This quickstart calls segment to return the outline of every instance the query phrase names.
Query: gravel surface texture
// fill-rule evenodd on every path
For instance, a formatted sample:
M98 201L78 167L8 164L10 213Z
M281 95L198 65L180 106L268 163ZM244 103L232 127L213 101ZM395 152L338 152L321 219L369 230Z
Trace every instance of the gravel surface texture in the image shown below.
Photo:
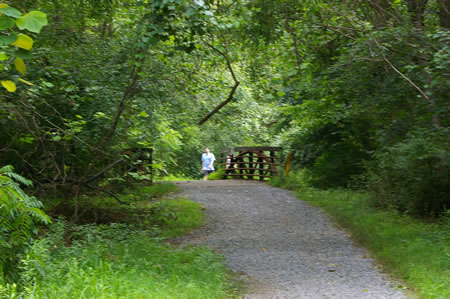
M290 191L275 188L261 182L229 180L227 181L209 181L177 182L183 195L204 205L207 222L205 226L185 236L172 240L178 244L205 245L224 254L228 267L250 283L246 298L405 298L394 282L381 272L366 250L356 246L346 232L336 227L326 214L304 202L296 199Z

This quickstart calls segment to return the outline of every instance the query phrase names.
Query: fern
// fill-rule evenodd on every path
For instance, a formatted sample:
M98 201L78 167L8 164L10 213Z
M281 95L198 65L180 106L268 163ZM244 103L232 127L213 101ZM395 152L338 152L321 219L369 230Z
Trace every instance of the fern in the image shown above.
M43 206L41 202L34 197L27 195L19 185L32 186L32 182L16 173L11 165L0 168L0 285L11 276L16 269L18 255L24 251L27 246L32 242L33 238L38 232L37 224L47 224L51 222L50 218L41 209Z

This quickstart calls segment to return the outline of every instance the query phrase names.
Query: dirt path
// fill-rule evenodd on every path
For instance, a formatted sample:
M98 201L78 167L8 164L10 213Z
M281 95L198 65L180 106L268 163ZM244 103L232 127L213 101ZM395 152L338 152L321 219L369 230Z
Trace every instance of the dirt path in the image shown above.
M272 187L260 182L230 180L226 181L213 181L177 182L184 196L203 204L208 222L204 227L174 241L184 244L206 245L223 253L228 267L249 282L250 288L245 298L404 298L404 296L386 276L380 272L366 251L354 245L347 233L335 227L328 217L321 211L297 199L288 191Z

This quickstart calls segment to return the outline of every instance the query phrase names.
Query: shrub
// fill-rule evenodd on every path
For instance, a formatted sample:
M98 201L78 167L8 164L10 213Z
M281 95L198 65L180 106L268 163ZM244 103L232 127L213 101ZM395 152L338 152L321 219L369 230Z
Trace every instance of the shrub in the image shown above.
M307 129L294 130L291 135L287 135L285 138L286 149L293 155L292 163L294 169L307 169L308 182L315 187L326 188L347 187L353 178L362 174L364 170L362 161L368 158L367 152L372 146L360 127L357 123L360 122L369 126L364 120L358 119L349 119L337 124L332 123L320 124Z
M310 178L310 182L314 187L324 188L347 187L353 177L361 174L363 170L363 165L362 161L366 154L359 148L350 143L339 143L341 144L336 144L320 155L308 172Z
M445 208L449 206L448 197L448 185L449 153L446 149L446 130L433 130L419 129L408 135L405 141L398 143L375 155L375 160L368 165L368 186L372 193L372 201L375 205L387 208L391 207L403 212L425 216L436 216L445 211Z
M208 179L211 180L221 180L223 177L225 173L225 170L221 168L218 168L218 169L209 175L208 174Z
M287 176L282 173L280 176L274 177L269 181L270 185L277 187L284 188L290 190L297 190L307 185L305 182L305 175L304 170L300 171L291 171Z

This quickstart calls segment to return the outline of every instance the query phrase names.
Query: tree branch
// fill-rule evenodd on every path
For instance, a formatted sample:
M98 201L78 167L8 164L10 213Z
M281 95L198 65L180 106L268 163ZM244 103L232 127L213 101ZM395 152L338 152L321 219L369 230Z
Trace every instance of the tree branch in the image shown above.
M234 93L237 88L239 84L239 82L237 81L230 92L230 93L227 99L220 104L213 110L204 117L199 123L199 125L202 125L204 123L216 113L223 107L231 101L233 97Z
M297 38L293 27L291 26L290 25L288 19L286 19L286 23L285 25L288 30L288 31L291 36L294 46L294 51L295 53L298 70L298 75L301 75L302 71L301 65L302 61L302 58L299 52Z
M85 180L79 183L88 185L87 184L93 181L99 177L108 170L110 169L119 163L125 160L122 158L112 163L100 171L96 174L90 177Z
M371 35L372 38L377 46L381 51L382 57L385 62L397 73L403 78L409 82L414 88L418 90L421 95L426 99L429 100L429 98L420 87L417 86L412 80L407 77L393 65L390 61L385 55L381 47L376 39Z
M227 66L235 83L230 92L229 95L226 100L221 103L203 118L199 123L200 126L204 123L216 113L223 107L229 103L233 98L233 96L236 90L240 83L237 79L233 70L229 57L222 51L207 42L203 40L203 41L206 45L214 50L224 57L226 61ZM225 49L226 51L226 45L225 47L224 45Z
M116 195L109 191L98 187L91 186L86 184L87 187L91 189L100 191L105 193L109 195L115 199L120 203L122 204L129 205L129 203L125 202L124 202L117 197Z

